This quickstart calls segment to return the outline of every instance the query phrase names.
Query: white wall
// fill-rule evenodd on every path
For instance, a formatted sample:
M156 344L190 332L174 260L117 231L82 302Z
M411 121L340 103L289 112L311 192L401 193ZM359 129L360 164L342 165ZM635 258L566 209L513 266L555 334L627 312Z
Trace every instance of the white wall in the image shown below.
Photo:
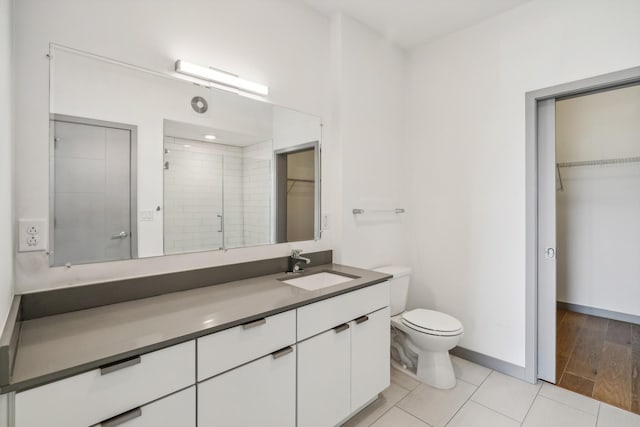
M11 65L13 60L12 51L11 17L12 9L10 0L0 0L0 332L4 326L13 291L14 268L13 270L14 249L13 200L13 122L12 99L12 78ZM1 412L3 401L0 401L0 414Z
M364 25L344 15L336 15L333 24L334 68L333 75L336 86L336 125L342 153L342 166L338 176L341 181L343 193L341 210L342 242L336 256L341 263L367 268L393 263L408 264L406 226L411 210L406 214L383 213L355 216L351 213L353 208L378 209L408 208L407 185L408 170L406 160L409 156L404 135L406 60L404 51Z
M640 162L628 164L561 168L563 191L557 192L557 296L559 301L640 316L640 262ZM558 162L567 162L634 157L640 157L640 86L635 86L559 101L556 105L556 138Z
M96 0L64 0L53 2L42 0L22 0L15 3L16 83L16 165L16 214L18 218L46 218L48 213L48 188L46 176L40 172L48 169L47 149L49 103L48 99L49 63L45 56L52 42L160 71L170 70L175 60L179 58L228 70L249 79L266 83L272 88L269 101L323 117L329 117L330 24L328 19L295 0L233 0L174 2L160 2L149 0L109 3ZM143 275L287 255L290 244L137 260L49 269L45 253L18 254L16 261L16 288L20 292ZM295 244L307 252L332 248L332 235L337 235L339 224L324 232L321 241ZM340 189L330 180L322 189L323 205L328 211L335 209L340 197ZM327 149L323 156L323 169L336 168L340 152L331 148L333 142L328 138L322 142Z
M521 366L525 359L525 92L640 65L640 2L633 0L538 0L416 49L410 58L409 115L408 134L410 158L411 241L405 252L410 256L414 270L409 305L438 309L458 317L466 328L460 346Z

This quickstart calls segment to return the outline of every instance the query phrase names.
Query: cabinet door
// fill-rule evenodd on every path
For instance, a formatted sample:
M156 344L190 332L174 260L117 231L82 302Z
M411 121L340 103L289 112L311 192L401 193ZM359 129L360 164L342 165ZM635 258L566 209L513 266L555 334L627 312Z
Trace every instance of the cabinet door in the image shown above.
M350 329L347 323L318 335L298 344L298 427L324 427L333 426L348 416L350 409Z
M296 350L295 345L278 351L198 384L198 427L295 427Z
M152 403L122 414L112 419L104 421L94 427L120 426L127 427L196 427L196 394L195 385L189 388L158 400Z
M390 380L390 315L389 306L370 314L359 318L351 322L351 412L360 408L379 393L389 386Z

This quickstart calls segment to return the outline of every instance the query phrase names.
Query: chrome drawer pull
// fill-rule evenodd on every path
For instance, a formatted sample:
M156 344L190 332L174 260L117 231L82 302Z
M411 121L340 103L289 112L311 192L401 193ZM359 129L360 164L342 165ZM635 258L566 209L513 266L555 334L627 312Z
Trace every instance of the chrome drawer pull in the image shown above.
M273 359L277 359L286 355L293 352L293 347L289 346L289 347L284 348L275 352L271 353Z
M244 329L248 329L256 327L262 325L266 323L266 318L262 318L257 320L243 324L242 323L242 328Z
M345 323L343 324L338 326L332 329L337 333L339 333L348 329L350 328L349 324Z
M141 356L135 356L135 357L127 359L110 364L104 366L100 368L101 370L101 375L106 375L113 372L132 366L136 365L141 363Z
M104 421L99 424L100 427L116 427L141 416L142 416L142 411L140 407L139 407L132 410L116 416Z
M369 320L369 317L365 315L360 317L356 319L355 320L356 324L360 324Z

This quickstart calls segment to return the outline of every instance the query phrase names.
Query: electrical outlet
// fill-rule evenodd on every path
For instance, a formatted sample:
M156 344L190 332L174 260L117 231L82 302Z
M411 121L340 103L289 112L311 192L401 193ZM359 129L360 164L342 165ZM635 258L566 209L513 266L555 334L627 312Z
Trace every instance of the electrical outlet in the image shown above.
M37 219L19 219L18 236L19 246L18 248L19 252L40 251L46 251L47 242L46 235L46 221Z

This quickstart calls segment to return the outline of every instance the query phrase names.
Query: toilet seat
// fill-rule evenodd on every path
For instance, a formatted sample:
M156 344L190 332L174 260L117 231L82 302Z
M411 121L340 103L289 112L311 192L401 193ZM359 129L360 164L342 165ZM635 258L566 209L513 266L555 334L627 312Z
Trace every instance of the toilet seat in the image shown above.
M402 323L413 330L422 333L439 336L456 336L463 334L463 327L460 321L449 315L437 311L424 309L415 309L402 314Z

